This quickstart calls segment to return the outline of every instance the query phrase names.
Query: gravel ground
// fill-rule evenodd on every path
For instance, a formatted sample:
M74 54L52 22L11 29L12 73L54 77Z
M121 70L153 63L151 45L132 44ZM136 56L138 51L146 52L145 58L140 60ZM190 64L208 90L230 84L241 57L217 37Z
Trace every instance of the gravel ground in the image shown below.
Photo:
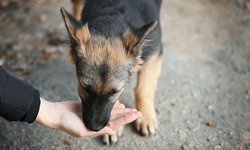
M0 117L0 149L5 150L10 149L27 150L54 149L58 150L71 149L122 149L126 150L137 149L169 149L173 150L180 149L184 150L195 149L237 149L244 150L250 149L250 13L246 4L243 10L239 5L240 0L231 1L227 0L204 0L163 0L161 15L161 21L163 33L164 60L155 101L160 125L158 132L154 135L149 137L143 137L138 134L131 124L126 126L124 134L117 144L110 146L104 146L99 138L87 138L80 140L55 130L45 128L39 125L14 122L8 122ZM41 91L41 96L54 101L69 99L77 99L75 69L73 65L69 64L64 53L68 51L66 32L58 9L63 6L70 11L70 4L68 0L56 0L52 1L44 0L33 1L3 0L0 4L0 63L13 74L27 81ZM120 100L130 107L134 107L132 90L135 84L135 76L133 76ZM67 139L74 140L72 145L64 144Z

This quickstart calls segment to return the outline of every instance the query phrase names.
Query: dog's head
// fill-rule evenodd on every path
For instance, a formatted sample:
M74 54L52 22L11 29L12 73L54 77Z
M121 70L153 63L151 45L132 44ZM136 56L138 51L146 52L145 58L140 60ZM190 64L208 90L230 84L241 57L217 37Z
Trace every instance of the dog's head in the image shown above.
M79 22L65 10L61 7L61 11L69 36L71 49L70 54L76 67L78 82L78 91L83 104L83 121L88 128L94 131L98 131L104 127L109 121L111 111L114 104L122 92L131 72L135 72L143 63L141 56L141 48L145 38L150 31L152 31L157 22L153 22L146 25L133 31L127 31L122 34L121 37L115 37L107 38L100 36L91 35L87 24L83 25Z

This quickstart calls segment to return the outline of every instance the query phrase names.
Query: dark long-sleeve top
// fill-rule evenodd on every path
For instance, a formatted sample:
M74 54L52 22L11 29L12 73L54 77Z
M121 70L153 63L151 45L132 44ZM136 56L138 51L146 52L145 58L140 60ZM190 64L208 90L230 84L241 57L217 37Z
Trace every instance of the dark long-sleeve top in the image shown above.
M0 66L0 116L10 121L18 121L32 123L36 118L39 110L40 104L40 95L38 91L23 81L12 76L4 69Z

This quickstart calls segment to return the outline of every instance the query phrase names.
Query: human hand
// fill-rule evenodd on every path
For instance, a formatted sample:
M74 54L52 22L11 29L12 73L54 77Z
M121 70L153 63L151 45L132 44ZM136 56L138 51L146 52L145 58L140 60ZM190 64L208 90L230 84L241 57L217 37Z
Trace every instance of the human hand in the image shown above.
M140 112L135 109L129 108L125 108L125 106L124 105L120 103L116 103L113 108L111 113L111 117L109 122L108 125L101 130L97 132L88 130L84 124L82 120L82 109L81 102L79 101L73 101L55 102L55 103L47 101L41 98L41 103L39 112L37 117L36 122L50 128L53 128L61 130L75 137L81 138L84 137L94 137L99 136L105 134L112 134L114 130L137 119L137 118L142 116L141 112Z

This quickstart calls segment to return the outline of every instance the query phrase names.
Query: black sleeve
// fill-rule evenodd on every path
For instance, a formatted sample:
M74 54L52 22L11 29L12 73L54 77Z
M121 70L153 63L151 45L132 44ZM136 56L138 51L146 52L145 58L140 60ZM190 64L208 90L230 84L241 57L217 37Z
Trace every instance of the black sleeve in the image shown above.
M18 121L32 123L36 118L39 110L40 104L40 96L38 91L31 86L24 82L10 75L0 66L0 116L10 121Z

